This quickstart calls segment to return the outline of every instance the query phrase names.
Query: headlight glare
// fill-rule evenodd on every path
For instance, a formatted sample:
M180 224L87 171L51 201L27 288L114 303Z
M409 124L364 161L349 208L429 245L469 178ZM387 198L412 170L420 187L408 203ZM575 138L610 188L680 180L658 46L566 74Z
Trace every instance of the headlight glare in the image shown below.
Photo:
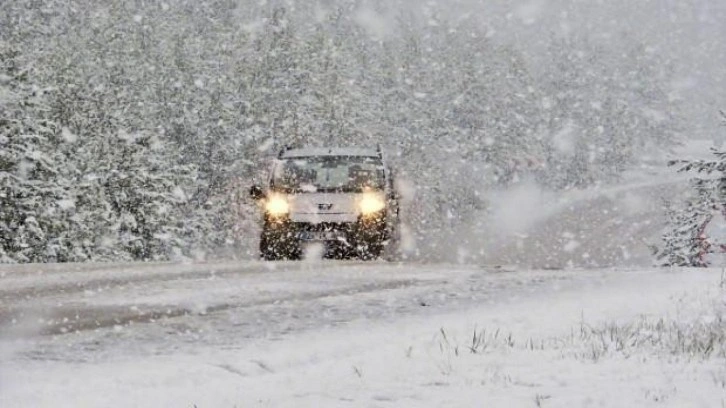
M266 201L265 208L268 213L273 216L282 216L288 214L290 210L290 206L286 198L282 196L272 196Z
M365 194L360 201L359 204L360 209L363 215L370 215L382 211L386 205L383 199L377 195L373 194Z

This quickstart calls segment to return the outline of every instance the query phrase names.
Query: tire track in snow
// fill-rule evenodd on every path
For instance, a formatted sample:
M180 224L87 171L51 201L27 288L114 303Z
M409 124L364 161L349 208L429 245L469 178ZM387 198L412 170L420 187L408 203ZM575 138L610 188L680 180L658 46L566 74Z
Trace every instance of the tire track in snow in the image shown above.
M367 293L399 289L408 287L438 285L442 284L442 280L425 280L406 279L347 286L330 291L326 290L290 294L283 296L272 296L248 302L232 303L225 302L207 306L201 309L176 305L105 306L96 306L81 304L61 306L48 310L30 308L0 311L0 327L9 326L30 316L42 319L36 332L40 335L57 335L139 323L152 323L162 319L168 319L185 316L206 315L229 310L274 305L286 302L303 301L310 301L340 296L353 296Z
M132 265L86 270L54 271L46 281L46 274L37 274L23 275L20 279L5 278L0 281L4 284L0 291L0 306L24 300L34 300L45 297L68 296L90 290L105 289L133 284L186 280L213 277L224 277L243 274L271 274L281 271L298 271L310 268L310 264L297 262L264 263L259 262L212 264L180 264ZM316 263L314 268L323 269L339 267L340 263ZM108 275L96 272L114 272ZM149 267L148 273L142 270ZM352 261L350 265L360 264Z

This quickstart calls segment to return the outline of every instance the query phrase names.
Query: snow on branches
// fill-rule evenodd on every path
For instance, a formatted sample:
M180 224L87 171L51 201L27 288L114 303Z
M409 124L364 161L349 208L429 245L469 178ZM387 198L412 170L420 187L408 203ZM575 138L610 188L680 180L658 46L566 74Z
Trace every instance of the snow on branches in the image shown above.
M691 179L692 195L680 205L666 201L667 227L662 236L665 245L657 254L657 259L663 266L708 266L713 263L714 255L726 252L726 239L723 235L721 225L726 225L726 177L723 172L726 168L726 152L711 148L716 160L671 160L668 165L679 167L677 172L692 172L700 175Z
M284 144L385 146L401 175L417 187L418 200L409 217L415 233L421 237L437 236L482 214L488 191L533 179L552 189L583 187L614 179L646 150L670 147L678 119L667 91L670 83L662 58L633 41L608 47L579 39L552 41L545 63L535 67L520 45L495 41L476 15L449 16L446 5L428 4L426 13L380 1L381 15L391 16L383 27L371 27L348 0L326 2L324 14L316 7L294 7L249 0L230 2L136 2L133 7L120 0L55 2L39 9L32 0L18 0L4 3L0 19L0 49L14 49L14 58L0 58L7 66L0 74L0 98L16 112L0 125L0 142L7 157L0 159L4 203L0 259L22 261L153 260L206 251L241 252L240 239L256 240L253 225L252 203L235 197L236 184L250 184L266 154ZM44 96L35 91L46 88L53 90Z

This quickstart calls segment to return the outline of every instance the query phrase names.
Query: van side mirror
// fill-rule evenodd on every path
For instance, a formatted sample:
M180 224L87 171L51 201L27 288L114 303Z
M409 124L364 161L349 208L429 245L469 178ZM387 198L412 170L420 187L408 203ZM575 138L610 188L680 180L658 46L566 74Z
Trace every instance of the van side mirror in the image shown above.
M263 190L262 189L259 185L252 185L250 189L249 193L252 199L257 200L259 200L264 199L265 195Z

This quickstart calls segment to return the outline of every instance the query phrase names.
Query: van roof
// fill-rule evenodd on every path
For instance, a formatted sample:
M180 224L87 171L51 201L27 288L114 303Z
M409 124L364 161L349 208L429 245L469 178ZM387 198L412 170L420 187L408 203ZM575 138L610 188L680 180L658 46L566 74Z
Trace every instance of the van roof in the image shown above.
M375 149L367 148L351 148L347 147L343 148L337 147L330 148L314 147L309 148L296 148L285 151L281 153L280 158L316 157L325 156L346 156L369 157L374 157L379 158L380 156L379 152Z

